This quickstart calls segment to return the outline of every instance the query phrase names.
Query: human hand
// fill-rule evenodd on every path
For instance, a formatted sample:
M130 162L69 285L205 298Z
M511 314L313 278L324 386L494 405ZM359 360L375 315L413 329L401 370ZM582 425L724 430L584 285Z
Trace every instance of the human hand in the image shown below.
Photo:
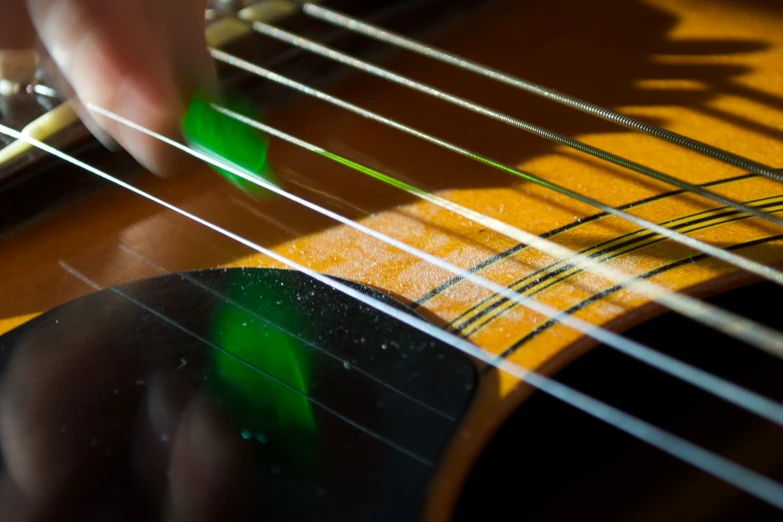
M10 0L3 5L4 14L0 19L0 49L22 49L35 47L38 40L50 56L62 77L74 108L91 131L105 143L114 140L146 168L159 175L168 176L183 170L192 159L156 139L115 121L87 110L85 106L92 103L172 139L180 139L180 119L194 93L203 87L211 91L214 80L214 68L205 43L204 18L205 0L136 0L120 2L101 0Z

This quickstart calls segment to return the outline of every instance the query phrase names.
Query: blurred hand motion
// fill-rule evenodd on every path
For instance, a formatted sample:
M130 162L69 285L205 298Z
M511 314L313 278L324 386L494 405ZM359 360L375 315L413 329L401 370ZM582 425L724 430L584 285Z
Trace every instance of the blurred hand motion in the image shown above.
M113 112L149 129L175 139L180 137L180 120L196 90L214 88L214 68L205 42L204 19L206 0L137 0L122 2L99 0L10 0L3 3L3 15L0 19L0 50L23 50L37 47L52 65L60 85L55 86L68 93L79 115L92 132L108 146L119 144L147 169L159 175L168 176L185 170L188 159L160 141L88 110L84 107L91 103Z

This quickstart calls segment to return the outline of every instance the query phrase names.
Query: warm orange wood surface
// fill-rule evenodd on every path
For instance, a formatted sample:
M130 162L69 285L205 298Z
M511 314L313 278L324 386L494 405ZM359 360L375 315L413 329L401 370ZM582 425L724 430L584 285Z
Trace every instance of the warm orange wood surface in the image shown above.
M696 0L525 2L510 0L495 3L436 38L435 44L478 61L653 122L776 167L783 166L783 9L779 2ZM221 266L278 266L244 247L115 187L104 191L24 229L0 242L0 333L52 307L93 290L65 267L103 287L172 271ZM314 100L305 100L269 115L270 124L322 146L538 235L597 213L592 208ZM253 202L204 168L168 182L145 174L135 180L138 186L314 269L384 288L406 300L417 301L452 275L287 201ZM433 99L360 74L330 90L335 95L618 206L673 190L670 186L615 167ZM467 269L513 247L515 242L296 147L273 140L271 158L287 189ZM401 53L386 63L394 70L693 182L702 183L740 176L742 171L423 58ZM472 331L470 339L494 353L502 353L547 320L540 315L505 304L477 320L471 318L495 302L489 291L464 281L425 301L422 310L439 322ZM477 401L436 482L430 514L442 520L473 458L500 422L529 392L511 377L490 373L481 387ZM554 325L519 347L511 356L515 363L552 372L591 345L578 332ZM653 311L644 297L623 290L579 309L577 317L622 329L647 318ZM783 234L783 230L755 219L728 222L719 218L685 230L692 236L724 247ZM716 262L695 262L659 274L651 280L677 290L719 291L728 287L731 271ZM537 299L561 310L571 308L613 284L590 274L577 274L546 288L532 287ZM636 276L687 258L694 252L668 240L616 257L606 264ZM703 217L717 205L696 197L671 196L632 208L634 214L659 223ZM552 238L579 251L639 229L613 216L584 223ZM486 278L509 285L554 262L550 256L524 249L479 271ZM783 210L783 185L763 179L751 178L716 185L714 191L744 201L766 199L772 211ZM755 259L772 262L780 260L780 240L737 251Z

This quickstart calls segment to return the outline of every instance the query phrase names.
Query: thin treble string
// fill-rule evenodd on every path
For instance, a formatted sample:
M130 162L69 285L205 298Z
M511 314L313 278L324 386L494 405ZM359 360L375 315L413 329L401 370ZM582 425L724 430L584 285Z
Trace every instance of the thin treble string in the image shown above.
M267 181L256 177L185 146L105 109L89 104L89 109L171 145L195 157L234 174L348 226L442 269L449 271L533 311L559 322L592 338L640 360L695 386L779 424L783 423L783 406L775 402L698 369L659 353L641 344L576 317L564 314L558 310L476 274L468 272L445 260L409 245L289 193Z
M783 510L783 486L769 478L655 426L544 375L524 368L506 359L498 359L496 355L417 317L397 309L338 281L317 272L223 228L173 205L39 141L0 124L0 132L17 139L25 141L53 155L179 214L306 275L438 340L453 347L474 358L495 367L584 412L750 494L778 508Z
M268 318L245 306L240 302L200 281L186 273L181 273L177 275L191 284L249 314L260 321L277 329L296 339L300 342L321 353L326 356L336 360L343 364L350 364L349 360L341 358L317 344L300 336L300 334L283 327ZM441 417L451 421L457 421L454 417L447 413L418 399L407 393L387 383L370 373L355 365L350 365L354 370L379 385L424 408ZM140 261L147 264L162 274L173 274L171 272L143 256L125 244L119 244L120 249Z
M459 214L520 242L565 261L574 258L584 270L598 272L605 278L618 282L630 279L630 275L599 265L593 260L545 239L451 202L389 176L363 166L232 111L213 105L218 110L231 117L343 164L349 164L352 168ZM766 327L735 315L729 313L685 295L672 292L647 281L638 280L638 288L650 297L676 311L708 326L716 328L733 337L745 339L746 342L780 357L783 353L780 342L780 334ZM212 55L218 60L243 69L369 118L380 121L413 135L457 151L474 159L478 154L460 148L340 99L218 50L212 50Z
M445 148L479 161L484 164L533 182L544 187L557 192L633 223L644 229L650 230L675 241L757 275L783 285L783 273L757 262L690 237L686 235L666 228L618 209L585 195L574 191L530 173L457 146L445 141L397 124L392 126ZM305 48L323 47L311 41ZM327 50L325 56L333 57L338 52ZM412 85L419 89L422 84L410 81ZM221 56L221 51L211 50L213 55ZM274 32L280 31L272 27L267 26ZM435 89L436 96L443 93ZM388 119L384 119L386 124L391 124ZM374 120L381 121L380 117ZM361 113L367 115L368 111ZM222 55L227 57L231 55Z
M217 59L300 91L401 131L494 168L536 183L557 192L597 208L605 212L635 224L643 229L654 231L660 235L721 260L731 265L742 269L779 284L783 285L783 273L762 264L667 228L563 187L530 173L430 135L332 96L289 79L256 65L215 49L210 49L211 54Z
M553 142L572 148L622 167L669 184L783 227L783 219L718 194L702 187L693 184L572 138L554 132L550 130L454 95L345 54L334 49L262 22L253 22L253 29L262 34L355 68L381 78L426 94L468 110L502 122Z
M360 33L371 38L402 48L483 76L544 98L630 129L644 133L742 169L778 181L783 181L783 175L772 167L717 147L614 111L604 107L477 63L359 20L325 7L309 2L294 1L302 5L303 12L310 16L331 24Z
M302 396L316 407L321 409L375 439L416 460L427 466L434 467L434 462L412 450L387 438L330 407L281 379L264 370L253 365L248 361L242 358L192 331L161 312L147 305L118 288L111 286L108 290L150 313L189 336L200 341L215 350L248 367L253 370L257 371L290 391ZM63 261L59 261L60 266L67 272L87 285L99 291L103 289L98 283L90 279Z
M272 127L213 103L213 108L234 119L360 172L479 224L485 227L558 259L560 263L576 266L589 273L594 273L616 283L625 283L627 289L638 292L683 315L734 338L754 346L778 357L783 357L783 334L756 322L710 304L642 279L636 278L619 270L603 265L601 260L589 257L551 241L456 203L360 164Z

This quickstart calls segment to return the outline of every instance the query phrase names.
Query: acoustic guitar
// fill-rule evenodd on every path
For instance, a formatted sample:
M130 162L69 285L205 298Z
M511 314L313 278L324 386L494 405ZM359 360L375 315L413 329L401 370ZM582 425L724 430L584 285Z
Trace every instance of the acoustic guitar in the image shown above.
M780 327L783 241L783 4L770 0L463 1L449 0L318 1L264 0L257 2L213 2L205 15L206 34L224 93L249 98L259 113L251 118L215 101L210 109L269 141L252 152L278 180L271 184L216 156L175 141L169 145L200 160L200 167L167 180L146 173L124 152L110 152L90 136L34 53L2 53L0 201L3 235L0 244L0 424L2 520L144 520L375 521L520 520L688 521L779 520L783 506L783 334ZM98 106L91 108L141 132L151 132ZM260 191L246 191L217 173L228 172Z

